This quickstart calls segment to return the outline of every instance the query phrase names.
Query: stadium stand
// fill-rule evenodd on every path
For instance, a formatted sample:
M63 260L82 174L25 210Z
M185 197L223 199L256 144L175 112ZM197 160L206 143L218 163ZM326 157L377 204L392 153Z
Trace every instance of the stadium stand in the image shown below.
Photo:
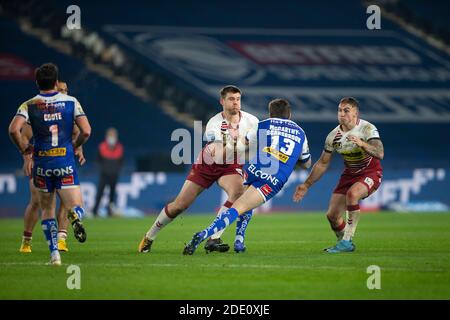
M257 2L250 1L243 4L235 4L235 16L232 22L218 13L202 18L201 11L217 12L217 4L202 2L195 4L176 2L177 10L168 17L158 13L167 11L171 4L161 3L143 4L139 2L130 4L129 10L138 14L130 16L120 15L120 6L114 3L99 17L95 14L95 19L88 19L95 12L102 12L102 4L89 2L84 5L87 23L101 35L123 48L146 68L172 79L171 85L166 87L167 97L172 98L178 107L180 100L187 101L186 94L195 101L201 99L207 104L194 109L208 108L193 117L197 119L206 119L212 113L208 111L216 105L214 88L218 88L223 81L231 81L232 76L218 81L205 77L197 77L208 83L208 89L199 89L192 78L188 79L177 70L167 67L167 62L174 63L184 59L181 63L189 64L185 70L195 72L197 68L210 68L219 74L221 69L215 69L207 63L196 65L195 57L190 60L189 54L198 55L197 48L188 48L185 52L181 46L191 40L190 35L205 37L204 31L198 31L200 27L217 28L243 28L237 35L226 36L230 31L220 34L220 30L209 39L202 39L195 44L213 50L221 50L221 46L215 47L210 44L215 40L235 48L245 55L242 48L231 42L239 42L243 45L259 41L290 42L294 45L299 41L328 45L336 45L336 39L330 36L322 36L314 39L304 36L289 39L288 35L271 35L269 39L260 35L243 34L245 29L268 28L286 30L303 28L321 30L325 33L338 27L342 30L354 30L355 34L337 40L352 47L391 45L414 52L421 61L418 65L398 62L390 64L385 62L377 63L373 61L352 63L340 62L345 68L339 70L350 71L357 68L364 73L372 66L375 72L386 70L392 65L392 70L402 70L414 72L429 72L428 76L406 75L398 80L388 74L385 79L379 80L374 79L364 80L365 75L355 73L336 81L323 77L317 78L305 76L305 80L283 81L282 77L250 84L237 77L236 83L248 94L260 86L272 88L265 98L260 95L244 95L244 106L249 106L260 116L265 116L265 105L269 99L282 94L284 88L298 86L301 93L310 89L333 88L338 92L332 99L328 94L308 95L299 94L298 120L303 123L310 136L313 155L318 158L323 142L323 138L334 125L334 109L339 98L346 92L359 98L362 103L362 116L376 123L384 137L395 142L386 146L386 153L394 156L385 158L384 166L408 168L423 166L439 167L450 165L450 150L436 147L432 142L434 135L446 136L450 133L448 125L440 119L442 115L449 116L448 95L441 93L449 87L449 70L423 54L419 50L435 50L420 39L412 38L421 49L411 48L395 35L369 41L370 31L363 31L363 37L357 34L366 23L362 3L358 1L337 2L332 0L325 6L308 1L286 2L282 9L271 3L258 4L258 10L249 17L248 12ZM428 99L424 96L410 97L385 95L392 88L404 89L425 88L435 93ZM323 115L318 113L310 119L303 117L303 112L325 107L319 102L326 98L326 108L331 112L330 120L323 124ZM141 44L129 40L150 31L159 32L164 40ZM395 24L385 18L382 31L409 36ZM398 101L410 108L408 119L403 119L399 111L391 108ZM333 14L337 9L359 19L343 20L340 15ZM332 73L336 65L329 60L324 62L325 72ZM170 38L176 32L189 35L178 43ZM213 55L204 55L216 64L219 58L227 59L226 55ZM169 50L167 61L162 61L153 54L159 50L162 55ZM284 68L276 68L268 62L261 62L266 71L271 68L284 72ZM442 71L442 81L432 80L435 70ZM184 92L179 94L185 98L177 100L177 87L183 88ZM435 113L433 120L424 120L423 115ZM150 28L151 26L175 26L175 32L169 28ZM403 143L405 138L415 141L414 146ZM177 26L196 29L184 33ZM361 92L365 90L373 90L374 94L368 96ZM386 121L390 109L395 120ZM382 121L376 121L382 111L386 114ZM377 110L375 104L384 104L386 108ZM425 105L422 115L415 107ZM327 16L326 22L316 18L321 15ZM286 67L296 67L295 63L285 63ZM410 6L422 4L420 1L413 1ZM122 32L120 39L115 35ZM144 45L148 51L142 51ZM393 99L389 104L386 99ZM350 87L357 90L346 90Z
M173 130L185 127L166 114L159 108L151 104L147 103L108 80L91 71L78 59L60 53L44 45L38 40L31 36L24 34L13 21L7 18L1 18L0 22L3 38L0 49L3 58L2 69L2 84L1 88L2 102L7 115L0 120L2 128L6 128L21 102L33 96L37 91L34 81L33 69L51 58L53 62L60 66L60 77L68 83L70 94L77 97L88 115L94 129L90 143L85 146L88 163L85 170L89 172L95 170L94 161L97 152L96 147L103 139L103 134L108 127L113 125L118 128L127 151L127 171L133 171L138 161L142 168L149 169L149 165L144 163L146 158L152 163L154 168L168 169L168 163L171 148L169 136ZM1 149L12 156L2 159L1 166L3 171L20 167L21 156L8 139L1 139ZM158 163L155 159L162 159Z
M448 19L448 16L450 12L450 4L444 1L437 1L412 0L408 1L380 1L380 3L386 11L393 13L427 34L433 36L449 45L450 45L450 23Z
M248 1L237 3L200 1L193 3L181 1L159 2L129 1L126 15L118 1L107 2L78 1L82 14L82 34L70 32L64 27L70 1L44 1L2 2L3 16L0 20L3 38L0 52L16 71L18 65L29 71L23 80L13 80L13 76L2 80L2 102L8 106L8 117L1 120L4 128L22 99L31 95L35 89L30 70L51 57L62 69L61 77L68 82L71 93L79 98L89 115L95 131L86 149L88 155L96 153L94 149L107 126L114 125L125 135L120 136L128 151L128 171L173 171L175 166L168 166L171 147L170 134L176 128L192 129L193 120L206 120L218 111L217 92L222 85L233 83L244 89L243 107L261 118L265 116L267 101L280 96L289 98L295 107L295 118L307 132L313 159L319 158L326 134L336 126L336 107L341 96L350 95L360 100L362 117L376 124L384 141L386 157L383 161L386 176L401 179L408 177L418 168L450 169L450 150L443 140L450 135L450 64L448 54L413 34L407 32L395 22L383 17L381 30L367 30L366 25L366 3L361 1L327 1L327 5L310 1L285 1L282 8L274 2ZM415 1L380 1L383 10L399 16L440 38L448 44L448 22L445 18L447 3L439 13L429 2ZM7 139L2 139L1 148L13 156L1 162L3 172L17 169L20 157ZM63 54L43 44L38 32L32 36L23 32L24 25L39 30L70 50ZM323 209L321 196L311 195L311 202L305 201L305 208ZM339 173L343 161L335 156L333 167L335 174ZM150 205L138 204L142 208L157 208L163 200ZM289 195L280 201L279 207L287 208ZM233 7L233 19L222 12ZM336 178L332 177L323 184L330 188ZM171 180L175 184L182 182L183 174ZM421 17L437 17L431 21L421 21ZM87 167L85 172L91 172L96 167ZM193 208L193 210L204 210L206 206ZM219 202L216 198L205 203ZM106 69L112 71L99 76ZM122 82L130 85L118 86Z

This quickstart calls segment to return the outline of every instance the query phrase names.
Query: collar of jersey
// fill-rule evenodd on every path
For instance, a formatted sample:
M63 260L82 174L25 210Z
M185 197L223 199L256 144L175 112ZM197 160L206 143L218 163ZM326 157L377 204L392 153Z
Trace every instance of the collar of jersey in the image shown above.
M57 90L56 92L50 93L39 93L40 96L49 97L57 95L59 93Z
M297 125L298 125L297 123L289 119L280 118L274 117L270 117L272 118L268 118L260 121L260 122L267 121L273 119L282 121L286 121L291 122Z

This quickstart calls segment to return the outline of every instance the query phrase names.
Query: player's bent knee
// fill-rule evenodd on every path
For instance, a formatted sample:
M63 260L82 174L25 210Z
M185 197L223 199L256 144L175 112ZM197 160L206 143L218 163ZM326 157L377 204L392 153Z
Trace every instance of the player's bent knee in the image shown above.
M337 222L340 217L340 212L337 210L329 210L326 215L327 219L331 222Z
M228 201L233 202L233 203L238 199L244 194L245 190L243 186L238 187L240 188L235 188L230 192L226 193L228 194Z
M355 190L349 190L346 195L347 204L357 203L360 199L360 194Z
M38 201L30 201L29 206L31 210L39 210L40 206Z
M229 201L232 203L233 203L238 199L239 199L240 196L242 196L243 192L241 193L234 193L229 195L228 200Z

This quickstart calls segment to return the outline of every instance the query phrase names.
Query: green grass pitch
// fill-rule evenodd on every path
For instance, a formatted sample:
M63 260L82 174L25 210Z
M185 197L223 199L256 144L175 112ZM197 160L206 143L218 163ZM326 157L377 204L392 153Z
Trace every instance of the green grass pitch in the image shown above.
M307 214L275 214L254 216L247 232L247 252L238 255L233 252L204 254L203 245L191 256L182 256L182 249L193 233L206 227L212 219L212 215L183 215L162 231L153 245L151 254L137 253L137 245L155 217L139 219L92 219L84 221L88 234L87 243L79 244L70 233L69 244L70 251L62 254L63 265L59 268L45 265L49 258L49 252L39 224L34 231L32 254L19 254L23 220L17 219L0 219L0 299L256 299L450 299L450 214L411 214L389 213L363 214L354 240L357 247L356 252L333 255L322 252L323 248L334 244L335 240L324 214ZM66 285L68 277L67 267L72 264L81 267L81 289L69 290ZM381 289L368 290L367 285L369 265L378 265L381 271ZM235 225L223 235L224 240L232 244Z

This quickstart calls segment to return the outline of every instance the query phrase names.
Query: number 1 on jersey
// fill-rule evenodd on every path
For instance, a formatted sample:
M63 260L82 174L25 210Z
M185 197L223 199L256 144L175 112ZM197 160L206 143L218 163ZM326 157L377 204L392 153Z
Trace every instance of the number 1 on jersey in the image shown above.
M58 125L56 124L49 126L49 130L51 133L52 137L51 144L53 147L57 147L58 145Z

